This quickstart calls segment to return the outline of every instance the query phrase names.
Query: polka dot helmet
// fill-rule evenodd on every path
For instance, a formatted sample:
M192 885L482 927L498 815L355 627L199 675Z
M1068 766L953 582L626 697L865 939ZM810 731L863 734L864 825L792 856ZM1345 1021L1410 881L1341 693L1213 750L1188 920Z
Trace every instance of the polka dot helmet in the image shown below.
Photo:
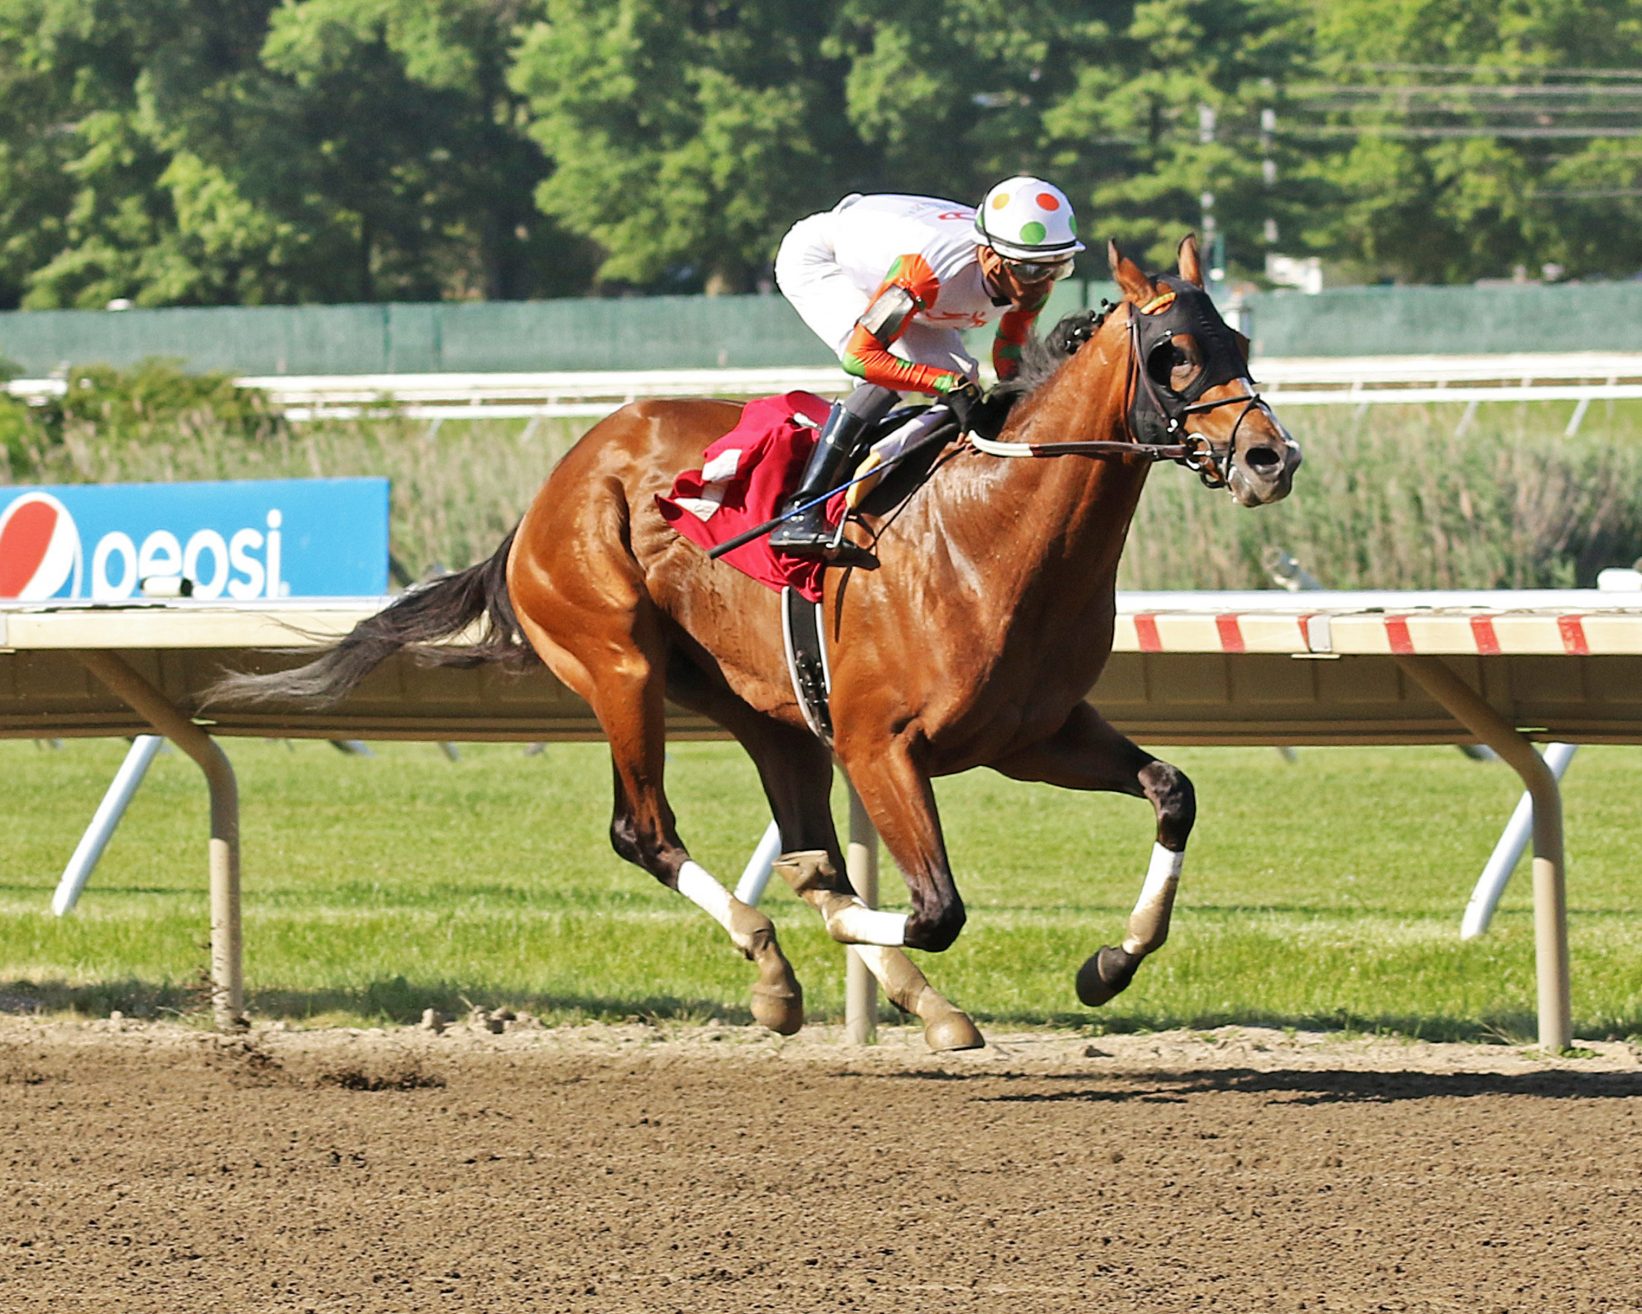
M990 246L1007 258L1034 261L1051 261L1070 256L1085 249L1076 237L1076 222L1069 199L1057 186L1031 176L1017 176L996 184L989 190L977 211L975 221L977 241Z

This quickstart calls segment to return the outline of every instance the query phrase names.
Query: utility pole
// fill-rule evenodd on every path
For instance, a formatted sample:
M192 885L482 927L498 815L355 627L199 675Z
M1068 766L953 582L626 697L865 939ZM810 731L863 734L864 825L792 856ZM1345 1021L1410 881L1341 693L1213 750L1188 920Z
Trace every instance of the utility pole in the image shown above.
M1268 207L1277 179L1277 166L1273 153L1277 118L1275 109L1269 106L1262 108L1260 115L1260 143L1262 154L1262 179L1267 192ZM1275 248L1279 239L1279 232L1276 218L1268 213L1263 225L1263 237L1268 249Z
M1214 213L1215 197L1213 192L1205 189L1200 196L1202 247L1207 259L1207 274L1211 295L1215 294L1217 287L1225 278L1225 254L1224 241L1218 230ZM1211 145L1216 141L1217 113L1213 107L1205 103L1199 103L1199 140L1202 145Z

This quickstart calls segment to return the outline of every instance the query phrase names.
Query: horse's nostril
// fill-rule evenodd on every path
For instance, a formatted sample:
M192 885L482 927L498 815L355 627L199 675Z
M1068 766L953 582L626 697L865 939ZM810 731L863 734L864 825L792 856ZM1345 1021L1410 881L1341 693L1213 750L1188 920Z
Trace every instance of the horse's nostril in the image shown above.
M1246 465L1263 474L1276 473L1281 466L1281 456L1272 448L1254 447L1244 454L1243 460Z

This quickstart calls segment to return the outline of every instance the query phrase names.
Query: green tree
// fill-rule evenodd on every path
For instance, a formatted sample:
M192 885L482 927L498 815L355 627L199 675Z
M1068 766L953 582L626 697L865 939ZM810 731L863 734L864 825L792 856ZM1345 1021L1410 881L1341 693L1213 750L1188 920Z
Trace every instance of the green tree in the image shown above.
M532 135L555 165L535 192L541 209L603 252L597 275L606 284L744 291L766 276L781 233L794 219L834 198L839 158L816 147L829 136L838 73L819 52L833 5L726 0L547 0L546 17L528 29L512 72L512 85L528 100Z
M212 133L221 136L248 78L255 78L256 39L272 0L144 0L116 5L98 0L11 0L0 8L0 76L11 115L4 136L8 149L0 167L0 191L23 200L3 216L5 250L29 258L8 268L11 298L32 306L101 305L119 296L144 304L183 304L262 299L277 248L292 236L245 198L229 175L209 160Z
M1642 264L1641 160L1632 144L1642 128L1635 97L1642 88L1642 17L1628 0L1515 0L1507 5L1464 0L1312 0L1316 29L1316 80L1297 92L1291 131L1312 150L1312 174L1329 188L1331 204L1317 209L1307 236L1314 250L1358 259L1371 272L1418 283L1506 276L1517 266L1537 273L1549 261L1582 276L1631 273Z
M514 297L580 289L591 273L587 255L533 207L531 191L551 166L521 126L521 103L505 81L517 25L536 14L531 0L163 0L0 0L0 298L33 306L100 306L119 296L147 306L463 296Z
M531 191L549 171L548 161L523 130L523 103L506 82L517 29L540 9L529 0L304 0L275 12L262 53L263 65L278 78L261 115L265 144L263 177L279 207L302 216L306 231L323 236L337 267L352 271L342 282L360 299L477 296L504 298L576 290L590 272L587 256L534 209Z
M1057 143L1045 119L1074 84L1075 70L1100 59L1109 33L1105 23L1071 6L1028 0L1010 6L1007 22L988 0L909 0L888 10L867 0L849 0L843 5L830 45L849 56L844 90L850 127L871 150L878 175L860 178L862 186L940 195L974 203L993 182L1022 171L1053 175L1075 193L1078 187L1067 171L1087 174L1087 160Z
M1268 128L1282 117L1286 83L1306 54L1299 9L1283 0L1143 0L1101 7L1110 27L1096 53L1075 63L1070 86L1044 118L1054 154L1086 177L1089 225L1159 267L1172 264L1177 243L1188 230L1207 238L1206 217L1225 241L1230 261L1245 272L1261 269L1265 251L1282 242L1308 203L1310 189L1298 175L1298 160Z

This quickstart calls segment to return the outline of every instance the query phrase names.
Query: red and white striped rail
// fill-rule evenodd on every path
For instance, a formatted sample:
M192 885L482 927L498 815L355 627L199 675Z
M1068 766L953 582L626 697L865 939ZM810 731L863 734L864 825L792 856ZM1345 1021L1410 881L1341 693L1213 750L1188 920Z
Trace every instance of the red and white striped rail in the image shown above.
M1113 647L1117 652L1264 653L1303 656L1377 655L1496 656L1505 654L1634 655L1642 651L1642 594L1573 590L1548 592L1482 593L1377 593L1313 591L1291 596L1262 593L1121 594Z

